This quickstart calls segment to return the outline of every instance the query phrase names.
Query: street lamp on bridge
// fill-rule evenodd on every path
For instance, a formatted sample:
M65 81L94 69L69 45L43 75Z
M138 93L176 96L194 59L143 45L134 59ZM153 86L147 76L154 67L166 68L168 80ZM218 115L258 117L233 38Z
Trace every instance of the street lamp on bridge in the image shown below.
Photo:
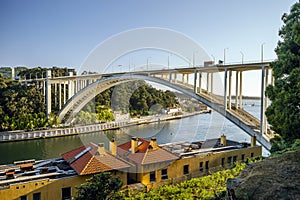
M224 60L223 65L225 65L226 54L226 50L230 49L228 48L224 48Z
M263 62L264 51L264 47L265 43L264 41L261 45L261 62Z
M240 53L242 56L242 65L244 60L244 55L242 51L240 51Z

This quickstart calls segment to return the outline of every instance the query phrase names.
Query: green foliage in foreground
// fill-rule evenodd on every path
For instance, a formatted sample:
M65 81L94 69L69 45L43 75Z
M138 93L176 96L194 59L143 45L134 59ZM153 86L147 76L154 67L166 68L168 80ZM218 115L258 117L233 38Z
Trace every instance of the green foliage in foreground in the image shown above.
M278 59L272 63L273 73L275 81L275 86L268 86L266 93L271 101L271 105L267 109L266 114L268 121L271 125L273 130L281 136L273 140L273 144L277 145L273 148L273 152L286 147L290 148L296 139L300 139L300 2L298 1L292 6L289 14L285 13L282 17L283 25L279 32L281 38L275 51L277 55Z
M114 196L115 192L119 191L122 186L122 181L118 178L112 177L110 173L108 172L104 172L93 176L89 179L87 181L85 184L83 184L77 188L78 190L75 196L75 200L97 200L114 199L113 195Z
M133 199L161 199L159 200L170 199L212 199L216 198L225 199L226 191L226 182L228 178L233 178L239 175L241 171L245 168L246 164L244 163L236 163L234 168L221 171L214 173L210 175L185 181L178 184L170 184L153 189L148 192L140 192L136 193L135 191L125 190L121 191L115 195L115 199L124 199L128 200Z

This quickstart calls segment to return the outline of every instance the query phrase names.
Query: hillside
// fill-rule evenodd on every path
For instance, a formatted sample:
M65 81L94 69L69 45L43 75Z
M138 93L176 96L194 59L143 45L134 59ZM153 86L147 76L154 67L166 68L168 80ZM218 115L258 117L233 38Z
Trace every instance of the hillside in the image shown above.
M285 199L300 199L300 163L299 159L300 155L300 150L297 151L287 152L280 155L265 159L263 161L249 164L246 167L238 177L234 179L229 179L227 182L227 191L231 191L235 197L229 199Z

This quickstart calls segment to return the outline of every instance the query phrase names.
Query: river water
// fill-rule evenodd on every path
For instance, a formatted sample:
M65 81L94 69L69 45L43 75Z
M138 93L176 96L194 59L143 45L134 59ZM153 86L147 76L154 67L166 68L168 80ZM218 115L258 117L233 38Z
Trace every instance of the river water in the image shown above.
M101 142L105 143L105 147L108 149L109 140L113 137L115 137L118 144L126 142L133 136L141 137L148 139L155 135L159 144L181 141L197 141L219 137L224 133L230 140L250 142L250 136L216 112L212 112L211 114L202 114L176 120L166 121L162 121L158 123L140 125L123 128L117 130L103 131L92 133L71 136L23 141L16 142L0 143L0 164L11 163L15 161L29 159L45 159L59 157L62 153L91 142L97 143ZM259 119L260 113L260 102L256 100L246 100L244 103L244 109Z

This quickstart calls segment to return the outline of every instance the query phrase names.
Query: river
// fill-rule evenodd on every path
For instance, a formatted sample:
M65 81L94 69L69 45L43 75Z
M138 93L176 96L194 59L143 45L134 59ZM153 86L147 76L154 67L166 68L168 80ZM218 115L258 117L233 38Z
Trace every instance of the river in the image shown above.
M105 143L105 146L108 150L108 143L110 138L115 137L118 144L128 141L133 136L141 137L148 139L155 135L159 144L181 141L197 141L219 137L223 134L227 135L227 139L238 141L245 141L250 142L250 136L216 112L212 112L211 114L202 114L176 120L166 121L162 121L159 123L147 124L122 128L117 130L103 131L92 133L61 137L14 142L0 143L0 164L5 164L20 160L30 159L34 159L38 160L59 157L61 153L62 153L91 142L97 143L101 142ZM260 102L256 100L246 100L244 103L244 109L246 110L259 119L260 113ZM266 151L262 154L266 155Z

